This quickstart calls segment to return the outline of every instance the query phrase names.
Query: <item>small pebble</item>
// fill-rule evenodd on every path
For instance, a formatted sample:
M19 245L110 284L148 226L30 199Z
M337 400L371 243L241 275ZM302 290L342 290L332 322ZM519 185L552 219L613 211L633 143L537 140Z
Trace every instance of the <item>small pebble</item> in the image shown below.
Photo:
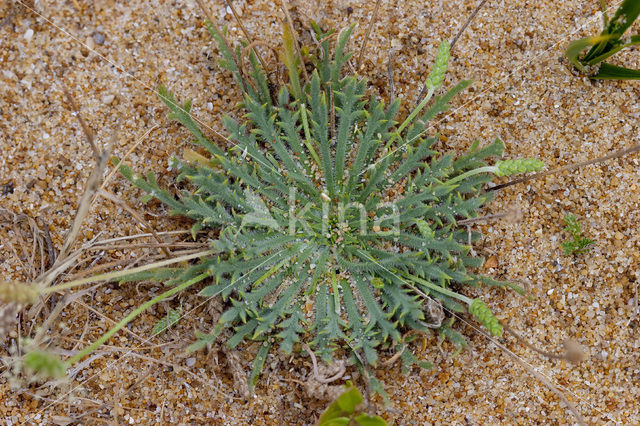
M29 42L31 40L34 34L34 33L33 29L29 29L25 32L24 37L27 42Z
M93 37L87 37L85 41L85 44L88 49L92 50L95 48L95 44L94 39Z
M113 94L107 94L109 95L104 95L102 98L102 103L106 105L109 105L114 101L115 97Z
M93 35L93 40L97 45L101 45L104 44L105 40L105 36L102 33L96 32Z
M196 361L197 360L193 357L186 359L186 365L189 367L193 367L195 365Z

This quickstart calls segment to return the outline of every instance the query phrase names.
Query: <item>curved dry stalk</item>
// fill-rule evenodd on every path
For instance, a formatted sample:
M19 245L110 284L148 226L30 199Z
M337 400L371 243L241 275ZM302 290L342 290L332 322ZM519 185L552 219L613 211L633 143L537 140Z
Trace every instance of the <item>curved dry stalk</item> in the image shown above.
M503 322L502 324L504 329L515 337L518 341L531 350L545 357L552 359L562 359L572 363L578 363L584 359L584 353L576 342L568 340L564 342L565 352L561 354L552 352L544 351L534 346L514 330L507 324Z
M245 76L248 75L245 68L245 59L251 49L255 53L256 51L255 46L261 45L267 47L271 51L275 58L278 58L277 53L274 48L270 46L267 42L261 40L257 40L252 42L243 49L241 53L240 60L240 68L242 72ZM263 68L268 79L269 74L266 67L261 58L260 62ZM269 79L268 84L273 84Z
M496 187L487 188L487 191L496 191L517 184L539 179L547 176L556 174L581 168L582 167L603 162L612 159L619 158L632 153L640 151L640 143L629 148L617 151L608 155L578 163L572 164L548 171L537 173L510 181L506 183L495 186Z
M266 64L263 59L259 52L253 48L257 45L256 43L260 44L260 42L254 42L252 38L244 26L241 19L236 10L231 0L225 0L225 2L231 10L233 14L249 44L256 55L262 67L266 73L267 69ZM268 79L268 72L267 77Z
M381 366L386 367L390 366L398 360L402 355L407 348L407 344L403 343L402 348L393 355L392 357L385 361L381 363Z
M486 337L494 344L513 359L514 361L537 379L550 390L554 392L559 399L565 404L575 417L578 424L586 426L587 423L578 411L574 404L567 399L563 392L558 389L554 384L543 375L537 371L527 363L523 361L515 354L502 344L488 335Z
M74 99L63 83L61 83L63 91L66 97L68 102L75 113L78 120L85 135L86 139L90 146L93 152L94 157L99 163L101 154L95 143L95 137L92 130L88 126L83 118L81 113Z
M99 188L100 182L110 156L110 149L108 146L100 155L96 165L88 179L85 190L80 199L78 204L79 206L76 212L72 226L68 232L61 250L58 256L58 261L67 257L70 248L79 233L81 224L87 215L91 206L91 200ZM111 145L116 138L117 132L114 132Z
M346 370L344 363L338 363L339 371L333 376L326 378L321 376L318 370L318 366L316 357L314 353L306 343L302 343L302 345L305 350L310 356L312 360L313 366L313 371L314 377L316 381L323 384L327 384L335 381L340 379L344 374Z
M522 219L523 215L522 210L517 206L513 206L503 212L481 216L473 218L457 221L457 225L466 225L474 223L481 222L490 221L498 219L503 219L508 222L513 223L517 223Z

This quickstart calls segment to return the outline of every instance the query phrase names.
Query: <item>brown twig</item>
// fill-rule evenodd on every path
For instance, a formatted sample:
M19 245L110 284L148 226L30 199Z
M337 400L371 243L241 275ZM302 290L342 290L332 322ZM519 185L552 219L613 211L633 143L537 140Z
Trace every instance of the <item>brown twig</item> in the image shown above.
M255 51L254 47L258 45L262 45L266 47L271 50L275 57L277 58L277 55L274 49L265 42L259 40L251 43L242 50L240 57L240 69L243 75L256 92L258 92L258 89L251 79L248 78L249 74L245 68L245 58L250 50ZM269 73L266 72L266 68L263 66L267 80L268 85L270 86L273 84L269 78ZM275 103L275 97L274 100Z
M346 344L351 348L352 352L356 357L361 364L364 377L365 387L365 398L367 406L367 411L371 410L373 406L371 399L371 394L372 394L371 390L370 375L369 369L367 364L363 358L355 348L349 343Z
M78 207L72 226L68 232L61 250L58 256L58 260L66 258L70 248L78 234L82 223L89 211L91 205L91 201L99 186L102 176L107 164L110 154L110 150L106 149L99 157L96 165L88 179L84 192L79 200ZM114 133L114 139L116 137Z
M56 260L56 252L51 239L50 231L46 222L44 219L40 218L42 220L45 241L47 245L48 259L48 267L52 267Z
M376 21L381 0L377 0L372 14L369 21L369 25L367 31L363 40L363 42L356 64L356 70L360 70L363 65L362 63L366 49L368 41L370 37L375 21Z
M131 244L109 245L96 245L88 248L87 250L93 251L114 250L128 250L142 248L157 248L161 247L184 248L194 248L205 249L209 245L205 242L200 243L198 242L177 242L159 243L143 243Z
M491 214L473 218L462 220L456 222L457 225L464 225L473 224L473 223L490 221L498 219L504 219L510 222L517 222L521 220L522 216L522 211L519 207L515 206L508 209L507 211L494 214Z
M402 355L407 348L407 344L403 343L401 349L395 353L392 357L385 361L381 363L381 366L387 367L391 365L397 361Z
M252 42L248 45L242 50L240 59L241 65L241 69L243 73L248 74L245 69L245 59L251 49L255 52L254 47L258 45L262 45L268 48L274 55L277 59L277 55L274 49L267 43L264 41L258 40ZM266 74L266 68L265 71Z
M539 179L543 177L577 169L589 165L600 163L612 159L619 158L632 153L640 151L640 143L629 148L617 151L611 154L594 159L561 167L560 168L544 172L538 173L514 180L491 188L487 188L487 191L495 191L517 184Z
M394 54L393 48L389 47L388 55L387 70L387 74L389 89L389 104L393 103L395 99L395 85L393 75L393 52Z
M458 32L451 42L450 47L450 51L453 51L454 47L462 34L477 14L487 1L488 0L482 0L476 7L463 25Z

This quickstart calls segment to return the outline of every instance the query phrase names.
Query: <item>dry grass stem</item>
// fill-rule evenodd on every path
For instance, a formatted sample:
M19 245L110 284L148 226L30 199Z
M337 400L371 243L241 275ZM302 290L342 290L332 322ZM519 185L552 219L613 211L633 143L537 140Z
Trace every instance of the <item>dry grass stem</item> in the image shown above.
M463 33L474 18L487 1L488 0L482 0L474 9L470 16L468 18L458 32L451 42L450 51L453 51L454 47Z
M160 249L164 253L167 258L171 258L171 252L165 244L160 238L153 227L136 211L125 202L123 200L106 190L102 189L97 193L102 197L120 206L135 218L141 226L142 226L151 233L158 243L156 247Z
M516 223L520 221L523 216L523 211L517 206L513 207L504 212L488 215L462 220L457 222L458 225L466 225L474 223L492 221L498 219L503 219L510 223Z
M393 103L395 99L395 84L394 80L393 71L394 49L389 46L388 56L387 69L387 75L389 91L389 104Z
M93 152L94 157L99 163L101 154L95 143L95 137L93 132L86 123L74 99L71 94L62 83L62 89L67 99L67 101L70 105L74 112L76 117L79 121L86 138Z
M363 40L362 46L355 66L356 70L360 70L364 66L363 61L367 45L369 39L374 25L378 15L379 5L380 7L381 0L377 0L372 14L370 18L368 27L365 36Z
M576 419L577 423L583 426L587 426L585 421L573 403L568 400L562 391L561 391L543 375L541 374L528 364L522 360L515 354L495 339L487 335L485 337L488 339L507 354L519 365L549 389L555 393L558 397L567 407L572 413Z
M543 177L577 169L582 167L607 161L613 159L619 158L632 153L640 151L640 143L629 148L617 151L608 155L578 163L572 164L548 171L542 172L516 179L500 185L491 188L487 188L488 191L496 191L517 184L539 179Z
M552 359L562 359L573 363L577 363L583 360L585 355L583 349L575 342L570 340L564 341L565 352L561 354L541 350L530 343L520 335L507 324L503 322L502 324L504 329L511 334L522 344L531 350L545 357Z
M70 248L79 233L81 225L88 213L91 206L91 201L94 195L97 191L104 171L107 165L110 154L110 150L108 148L100 154L98 161L89 178L86 185L85 190L80 199L79 204L72 226L67 235L62 248L58 256L58 260L66 258ZM117 137L114 135L114 139Z

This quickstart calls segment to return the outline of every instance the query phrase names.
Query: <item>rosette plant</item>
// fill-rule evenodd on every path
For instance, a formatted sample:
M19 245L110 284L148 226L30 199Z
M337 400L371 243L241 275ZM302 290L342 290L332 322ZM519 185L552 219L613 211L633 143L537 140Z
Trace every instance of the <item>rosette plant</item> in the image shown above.
M288 71L288 82L276 89L246 44L231 51L222 33L206 23L222 54L221 64L232 73L244 96L240 107L246 111L240 120L223 118L229 136L226 148L209 141L190 114L190 101L180 105L164 86L158 92L174 118L191 131L200 150L187 161L173 158L180 180L188 180L190 189L176 194L160 187L152 173L142 176L120 163L120 172L136 186L168 206L172 213L193 219L193 237L205 227L213 231L214 239L207 254L163 262L164 268L143 267L117 274L122 281L153 280L164 282L170 289L136 309L101 338L66 362L77 361L100 345L143 310L198 283L206 284L200 293L204 298L222 297L226 307L213 331L199 334L191 349L201 348L218 338L223 330L231 330L226 344L233 348L248 340L260 342L249 383L253 387L269 352L274 346L287 353L306 347L328 362L337 348L348 353L360 369L378 365L381 350L396 350L406 369L415 364L428 368L429 362L420 359L405 345L410 336L433 328L459 345L464 339L451 327L454 316L468 313L492 334L500 337L503 328L483 300L464 295L466 288L483 285L519 288L472 272L483 260L472 255L470 243L479 237L457 222L478 216L479 209L492 198L483 188L495 176L540 170L542 163L532 159L495 161L491 167L485 161L502 154L504 144L497 140L481 149L476 141L467 154L441 153L434 148L439 136L429 132L429 122L448 107L448 101L471 84L463 80L441 97L434 97L446 74L450 45L441 43L434 66L426 82L427 94L405 119L399 120L399 100L387 105L374 94L367 96L367 80L343 71L350 56L346 48L353 26L336 35L314 26L318 55L308 55L304 65L287 27L283 30L284 48L282 59ZM242 63L247 56L248 72Z

